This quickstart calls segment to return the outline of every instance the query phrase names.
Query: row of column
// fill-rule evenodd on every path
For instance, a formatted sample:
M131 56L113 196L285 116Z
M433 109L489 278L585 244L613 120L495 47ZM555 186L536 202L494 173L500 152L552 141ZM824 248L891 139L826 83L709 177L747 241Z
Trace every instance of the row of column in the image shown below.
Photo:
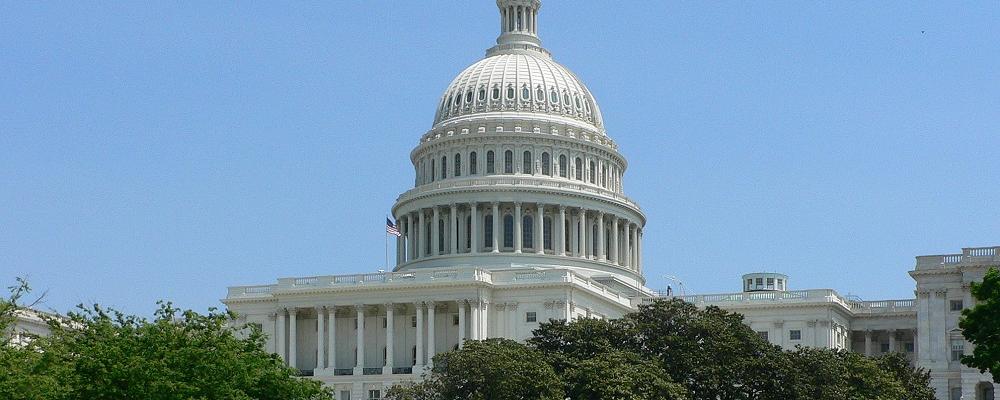
M897 330L891 328L890 330L880 331L867 330L863 331L864 335L864 354L867 356L874 356L876 353L873 347L873 339L877 337L879 332L885 332L888 336L888 340L889 352L895 352L899 351L897 344ZM917 334L917 330L909 330L912 335L914 343L916 342ZM915 350L916 346L914 346Z
M531 7L521 6L511 6L501 8L501 32L508 32L525 31L533 34L537 34L537 10Z
M435 333L436 307L438 301L414 302L416 323L416 356L414 367L418 370L426 366L431 366L433 356L437 354ZM338 306L314 306L317 317L316 331L317 345L317 356L315 370L335 369L337 345L337 325L336 311ZM458 312L458 342L460 348L466 339L466 330L470 340L481 340L487 338L488 302L481 300L464 300L457 300ZM297 324L298 308L282 308L276 311L276 352L290 366L297 366ZM395 334L394 320L397 306L404 303L386 303L381 305L384 309L386 319L385 361L382 374L392 374L395 366L394 354ZM357 321L356 336L356 361L352 371L354 375L364 375L365 345L365 319L366 311L371 305L358 304L353 306ZM467 317L467 308L471 319L471 324ZM426 349L424 337L426 331Z
M397 239L397 265L427 257L448 254L491 252L498 253L503 249L507 252L524 253L523 235L526 229L522 225L526 206L516 201L501 214L499 201L488 203L489 213L483 212L481 216L478 202L434 207L396 217L402 234ZM551 245L550 254L575 256L611 263L639 271L642 264L641 256L642 228L629 220L599 211L590 211L583 208L568 208L564 206L550 206L549 216L552 220ZM536 254L546 254L544 222L547 207L539 202L528 206L532 212L532 248ZM500 246L504 225L503 216L512 215L513 243L509 248ZM480 243L480 238L486 235L485 216L502 216L492 220L491 243ZM574 220L577 226L570 226L567 233L567 218ZM588 238L594 231L596 226L597 239ZM445 221L443 233L439 221ZM606 240L605 234L611 234L610 240ZM466 217L470 221L466 227Z

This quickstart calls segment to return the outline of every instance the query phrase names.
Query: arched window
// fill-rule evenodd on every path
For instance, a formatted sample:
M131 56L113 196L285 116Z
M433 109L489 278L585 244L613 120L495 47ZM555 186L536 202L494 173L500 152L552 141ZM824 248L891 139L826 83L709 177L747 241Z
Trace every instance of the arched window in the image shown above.
M576 108L579 109L581 108L581 103L580 99L578 95L575 95L574 98Z
M553 250L552 229L552 218L546 216L543 220L543 245L545 250Z
M432 159L431 162L431 172L430 179L431 177L431 182L435 181L436 177L436 160Z
M478 92L478 100L481 101L485 100L486 96L486 93L485 88L480 88Z
M602 186L607 187L607 168L606 166L602 166L602 173L601 177L602 181Z
M533 248L533 219L531 215L526 215L522 217L522 244L521 244L523 248Z
M559 101L559 97L557 92L553 89L552 89L550 93L550 102L555 105L556 103L557 105Z
M438 222L438 248L437 248L439 252L444 253L445 245L445 237L450 236L446 233L445 228L446 228L444 219L439 219Z
M597 236L598 230L597 225L591 225L590 240L591 238L591 250L592 254L596 257L599 251L598 244L599 244Z
M595 182L596 170L594 161L590 161L590 165L589 182L592 184L596 183Z
M571 106L570 100L568 94L564 90L562 94L563 104L568 107Z
M609 225L605 225L605 232L604 236L605 240L605 247L604 247L606 255L607 256L609 252L610 252L612 247L611 244L611 229L607 226Z
M564 155L560 155L559 158L559 176L565 178L567 177L567 157Z
M530 100L530 90L527 85L523 85L522 87L522 91L521 95L523 100L527 101Z
M466 94L466 96L465 100L466 104L471 104L473 99L473 94L471 89L469 89Z
M442 156L440 166L440 172L441 178L442 180L447 178L447 158L446 156Z
M522 164L522 173L527 174L532 174L532 155L530 151L526 151L523 153Z
M466 233L465 238L465 248L466 250L470 250L470 246L472 245L471 240L471 233L472 229L471 224L472 220L471 216L467 216L466 220L465 233Z
M582 159L578 157L575 160L575 179L578 180L583 180L583 166Z
M544 91L540 85L536 89L536 96L535 100L539 102L543 102L545 98L545 96Z
M562 248L565 250L570 250L570 232L571 234L570 225L570 221L568 217L565 221L563 229L564 234L562 235L562 239L564 243Z
M469 159L470 175L474 175L477 174L477 153L474 151L470 153Z
M549 153L543 151L542 156L542 174L549 176L552 176L551 169L551 162Z
M454 161L454 172L453 176L456 177L460 177L461 175L461 155L459 154L455 154Z
M513 154L511 150L506 150L504 154L504 173L509 174L513 174Z
M500 90L498 86L494 85L492 89L492 93L491 94L492 100L498 100L500 97Z
M514 240L513 223L513 216L508 214L504 216L504 242L503 246L508 248L513 247Z
M515 91L513 86L508 84L506 96L508 100L510 100L514 99L515 95Z
M462 97L460 93L456 93L456 95L454 99L454 104L455 106L459 106L461 102L461 99Z
M431 222L427 221L425 224L424 231L425 240L423 241L425 244L425 255L431 255Z
M484 248L493 248L493 215L487 215L484 219Z
M493 174L495 173L494 156L495 158L494 152L491 150L487 152L487 168L486 173L489 174Z

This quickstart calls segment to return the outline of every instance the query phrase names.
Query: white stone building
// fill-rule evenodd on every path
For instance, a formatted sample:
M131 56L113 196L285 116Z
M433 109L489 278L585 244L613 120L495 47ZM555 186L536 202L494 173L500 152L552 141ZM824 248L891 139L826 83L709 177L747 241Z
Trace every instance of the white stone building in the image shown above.
M582 317L617 318L657 295L644 285L642 256L644 215L638 205L624 194L623 177L628 163L605 131L599 106L585 85L570 71L553 60L536 35L539 0L497 0L501 33L486 57L463 70L440 97L433 125L411 153L415 186L399 196L392 210L401 234L396 243L396 268L392 272L351 275L279 278L276 284L230 287L223 302L246 323L258 324L269 337L267 347L293 366L332 387L339 400L380 398L387 387L401 381L418 379L438 353L460 347L465 339L501 337L524 340L541 321ZM788 291L786 276L778 274L747 275L743 292L687 297L699 305L715 304L745 314L749 325L773 342L790 348L796 345L847 348L874 354L903 350L934 372L934 384L943 400L955 387L970 399L991 395L982 383L989 379L950 360L958 314L950 309L956 299L969 306L967 283L983 274L985 261L1000 261L996 249L967 249L963 256L920 257L914 275L919 299L861 302L848 299L831 290Z

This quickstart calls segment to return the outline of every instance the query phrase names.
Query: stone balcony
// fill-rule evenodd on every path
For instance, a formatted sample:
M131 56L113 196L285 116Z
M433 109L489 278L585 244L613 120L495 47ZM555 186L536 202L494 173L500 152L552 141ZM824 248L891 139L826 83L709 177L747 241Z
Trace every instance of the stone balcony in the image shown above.
M390 289L396 287L403 287L466 284L483 284L497 286L510 286L540 284L567 284L592 293L625 307L631 307L633 296L615 290L590 278L566 269L551 268L541 269L530 269L526 268L499 270L487 270L476 268L464 268L462 269L431 269L401 272L387 272L363 274L315 276L309 277L279 278L277 284L229 287L226 300L259 299L273 297L277 295L316 291L344 289Z
M958 254L935 255L917 256L915 270L924 270L962 265L993 265L1000 264L1000 246L987 247L963 248L962 253Z

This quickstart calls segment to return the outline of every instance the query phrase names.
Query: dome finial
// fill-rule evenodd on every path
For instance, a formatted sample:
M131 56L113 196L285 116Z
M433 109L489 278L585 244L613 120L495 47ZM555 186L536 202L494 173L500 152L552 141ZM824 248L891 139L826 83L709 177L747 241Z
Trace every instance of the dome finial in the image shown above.
M486 54L491 55L503 52L522 51L539 51L548 54L541 47L541 43L538 37L537 17L541 4L541 0L496 0L500 12L501 32L497 40L497 45L490 49Z

